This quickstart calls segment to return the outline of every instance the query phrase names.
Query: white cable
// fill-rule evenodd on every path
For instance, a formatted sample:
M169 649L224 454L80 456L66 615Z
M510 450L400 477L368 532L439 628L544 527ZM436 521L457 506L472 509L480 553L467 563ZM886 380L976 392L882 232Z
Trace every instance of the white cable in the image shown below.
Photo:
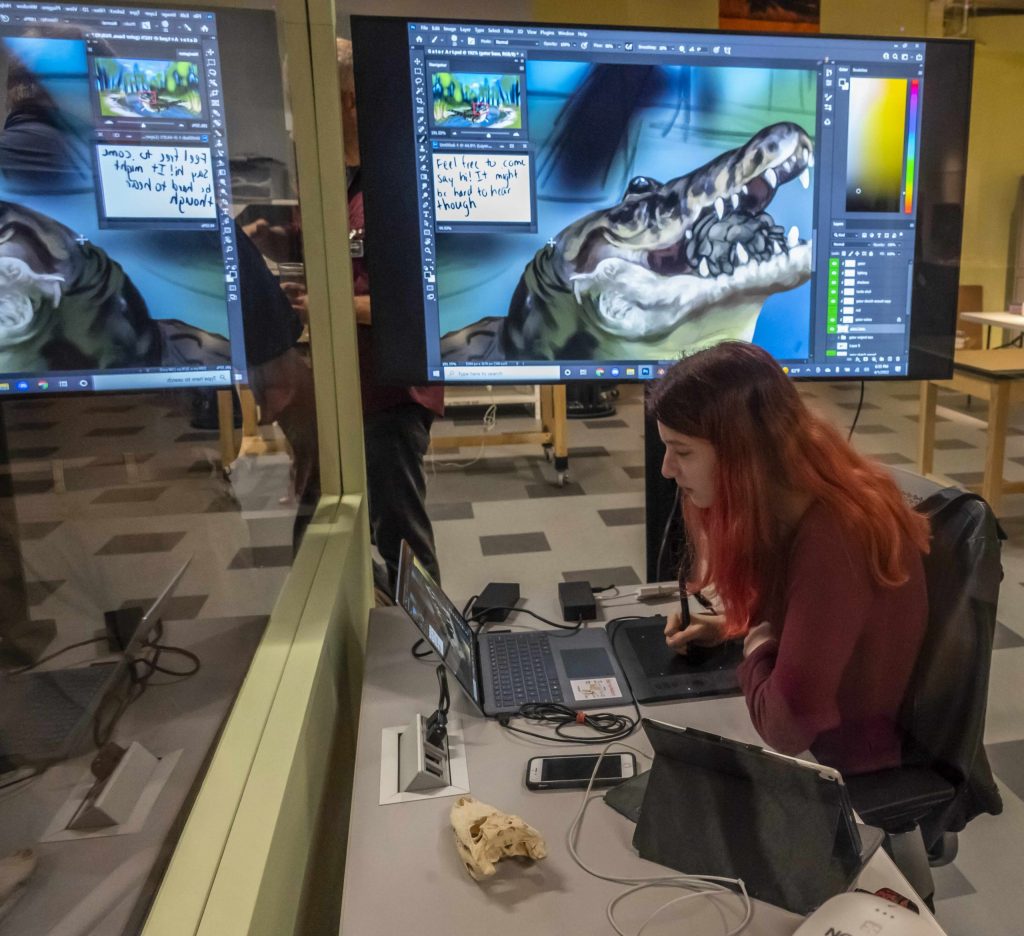
M625 743L612 741L608 743L600 752L578 810L567 831L566 842L569 853L573 860L583 871L601 880L627 885L629 889L611 900L605 909L608 921L618 936L629 936L617 923L614 917L614 909L622 900L642 890L653 887L672 887L688 889L695 892L668 901L657 908L644 922L633 936L640 936L651 922L667 908L692 897L713 897L725 894L741 899L745 914L739 925L727 931L724 936L734 936L742 931L751 920L753 909L751 899L742 880L712 875L698 875L680 874L660 877L624 878L599 872L588 866L579 855L577 849L583 818L591 801L604 798L604 794L590 795L603 758L612 747L622 747L647 758L645 753ZM738 894L725 884L740 890Z
M433 472L433 476L436 481L436 467L461 469L473 466L483 458L487 440L481 439L479 450L476 456L467 462L443 461L432 455L430 461ZM494 401L492 389L491 396L492 401L485 411L482 418L482 427L485 434L495 430L497 417L497 405Z

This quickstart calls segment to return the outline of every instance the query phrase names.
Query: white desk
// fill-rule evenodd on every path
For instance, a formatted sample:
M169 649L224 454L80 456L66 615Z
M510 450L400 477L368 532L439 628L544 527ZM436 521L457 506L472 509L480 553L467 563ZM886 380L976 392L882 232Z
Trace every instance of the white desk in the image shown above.
M520 816L544 834L549 856L529 866L514 860L500 863L495 877L479 884L469 878L456 853L448 820L452 797L378 807L381 729L407 723L416 711L429 715L437 702L436 662L415 662L408 651L417 634L400 609L378 609L371 614L355 773L340 932L344 936L409 933L449 936L478 933L490 936L560 936L613 933L605 917L605 906L626 888L594 878L578 868L567 853L565 837L583 791L532 793L522 783L527 759L539 753L569 753L580 748L546 744L506 733L495 721L474 716L451 679L452 712L462 716L472 796ZM594 867L622 877L664 874L664 868L637 858L631 844L634 826L602 803L593 803L588 810L581 839L581 855ZM742 697L641 707L644 714L747 741L758 742ZM697 899L667 911L644 932L650 936L719 934L724 931L713 900ZM790 936L802 920L798 916L756 901L752 922L744 932L750 936ZM885 854L879 851L862 874L860 884L871 891L886 885L912 897L916 896ZM652 911L675 894L658 889L623 902L616 915L627 932L634 932ZM650 752L642 730L628 743ZM740 902L731 897L719 905L731 912ZM936 935L943 932L921 906ZM635 613L628 607L616 607L615 614Z
M1014 313L1003 311L979 311L975 312L961 312L958 317L967 321L983 325L990 328L995 327L1010 331L1024 332L1024 314ZM986 341L986 349L990 342Z

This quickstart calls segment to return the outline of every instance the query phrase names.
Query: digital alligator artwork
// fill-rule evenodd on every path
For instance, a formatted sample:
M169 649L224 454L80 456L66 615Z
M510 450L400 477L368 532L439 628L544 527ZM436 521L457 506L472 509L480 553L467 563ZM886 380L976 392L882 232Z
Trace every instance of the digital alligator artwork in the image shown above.
M553 236L528 263L511 298L507 317L489 317L442 336L442 358L453 361L630 359L678 356L681 351L729 339L751 340L762 306L770 295L796 288L811 277L811 246L795 225L786 230L767 210L779 188L796 180L808 187L814 147L807 133L794 122L777 122L758 131L745 144L724 153L694 171L663 183L644 176L633 177L620 203L586 215Z

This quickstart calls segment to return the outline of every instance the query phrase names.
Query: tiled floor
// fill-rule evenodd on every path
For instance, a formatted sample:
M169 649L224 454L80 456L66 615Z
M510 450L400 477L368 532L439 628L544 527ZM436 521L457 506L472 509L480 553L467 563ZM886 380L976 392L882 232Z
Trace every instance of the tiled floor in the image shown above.
M525 599L554 592L556 580L588 579L593 585L632 585L642 580L645 568L642 417L641 398L636 387L623 387L614 418L570 422L570 483L560 489L538 447L492 447L443 455L444 462L476 460L468 469L434 465L428 475L428 498L446 588L459 603L490 581L518 581ZM951 936L1020 936L1024 929L1021 919L1021 878L1024 856L1024 495L1005 496L1001 520L1010 537L1003 550L1004 575L992 672L986 741L1005 804L1001 817L980 816L960 836L960 850L955 863L935 870L938 918ZM889 465L912 465L916 453L917 385L870 383L854 438L856 446ZM980 482L984 456L984 408L976 399L969 408L964 396L941 393L935 469L963 484ZM849 425L856 409L856 385L802 385L809 402L837 425ZM1024 408L1017 408L1007 443L1006 478L1024 481ZM530 418L501 412L498 429L527 428ZM439 421L434 433L453 432L455 427L451 419ZM461 409L458 430L464 434L471 420Z

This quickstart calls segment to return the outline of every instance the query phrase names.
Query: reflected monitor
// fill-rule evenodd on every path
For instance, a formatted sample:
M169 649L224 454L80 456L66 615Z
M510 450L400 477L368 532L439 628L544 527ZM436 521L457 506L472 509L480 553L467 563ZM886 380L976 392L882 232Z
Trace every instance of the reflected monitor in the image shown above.
M954 344L960 234L947 223L963 202L972 57L970 42L715 32L353 16L353 41L376 360L383 379L399 382L523 383L657 378L679 356L724 339L750 340L768 349L796 378L948 377Z
M0 153L0 397L13 394L228 386L247 378L236 260L238 245L232 217L227 132L216 14L200 10L148 10L48 4L44 18L35 6L11 7L0 29L0 87L4 89Z

